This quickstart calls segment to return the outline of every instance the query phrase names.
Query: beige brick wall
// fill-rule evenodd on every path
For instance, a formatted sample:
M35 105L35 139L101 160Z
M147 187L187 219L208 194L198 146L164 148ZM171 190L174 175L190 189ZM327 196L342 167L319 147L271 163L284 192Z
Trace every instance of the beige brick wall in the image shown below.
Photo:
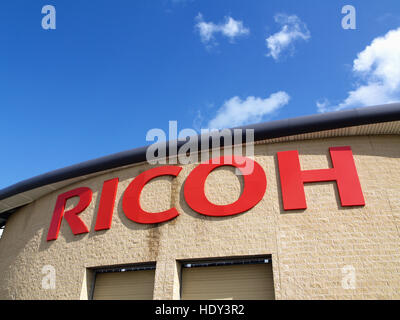
M323 139L319 140L257 145L255 149L255 159L265 170L268 182L265 196L257 206L244 214L221 218L203 216L190 209L183 198L184 181L195 165L186 165L177 178L164 177L153 180L143 190L141 200L143 208L150 211L163 211L175 205L180 214L175 220L156 225L140 225L127 219L122 210L122 193L134 177L150 167L146 164L112 172L65 188L48 195L14 213L9 220L0 243L0 299L74 299L87 298L92 276L86 268L103 266L149 262L157 262L154 299L179 299L179 269L176 261L201 258L232 257L272 254L276 299L400 299L400 136L366 136ZM337 188L333 182L309 184L305 186L308 209L304 211L286 212L282 208L276 155L278 151L299 150L302 169L317 169L330 167L329 147L348 145L352 148L366 203L364 208L341 208ZM64 220L57 241L46 242L46 238L56 199L59 194L78 186L91 187L94 193L92 203L80 216L89 228L91 233L74 236ZM206 194L211 201L218 204L226 204L239 198L242 181L226 166L211 173L206 184ZM103 181L116 177L120 180L111 230L95 232L94 227ZM43 265L53 265L56 271L56 290L42 289ZM344 266L353 266L356 277L356 289L343 289L342 284ZM75 205L72 200L67 202L67 208Z

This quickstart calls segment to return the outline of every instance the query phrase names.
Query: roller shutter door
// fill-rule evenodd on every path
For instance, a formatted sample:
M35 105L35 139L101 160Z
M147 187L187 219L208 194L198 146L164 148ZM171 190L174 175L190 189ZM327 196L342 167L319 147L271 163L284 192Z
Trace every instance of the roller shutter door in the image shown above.
M275 300L272 269L272 263L267 264L256 264L238 265L220 266L204 267L182 268L182 289L181 296L183 300L211 300L215 299L230 300Z
M155 270L141 270L139 271L111 272L99 273L96 274L94 291L93 296L94 300L153 300L153 294L155 274Z

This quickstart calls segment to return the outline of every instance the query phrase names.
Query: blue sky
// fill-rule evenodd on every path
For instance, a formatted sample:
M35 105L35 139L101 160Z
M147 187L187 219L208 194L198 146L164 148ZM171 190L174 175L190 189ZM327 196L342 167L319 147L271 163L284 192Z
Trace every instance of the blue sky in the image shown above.
M147 131L154 128L168 129L168 121L178 120L178 129L193 128L197 130L213 126L230 126L299 116L399 100L400 90L400 0L363 1L271 0L157 0L113 1L3 0L0 7L0 105L1 127L0 189L27 178L72 164L148 144L145 139ZM44 30L41 25L43 5L54 5L56 12L56 30ZM356 10L356 30L342 29L343 5L353 5Z

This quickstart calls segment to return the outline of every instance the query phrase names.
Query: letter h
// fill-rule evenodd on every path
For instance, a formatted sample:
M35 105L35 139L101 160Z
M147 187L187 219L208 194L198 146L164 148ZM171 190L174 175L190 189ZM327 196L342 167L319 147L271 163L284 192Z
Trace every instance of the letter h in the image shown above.
M342 207L353 206L364 206L365 203L351 148L349 147L331 147L330 152L333 168L328 169L310 170L301 170L300 165L298 151L293 151L277 152L278 161L284 210L293 210L306 209L307 207L304 189L304 183L332 181L336 181Z

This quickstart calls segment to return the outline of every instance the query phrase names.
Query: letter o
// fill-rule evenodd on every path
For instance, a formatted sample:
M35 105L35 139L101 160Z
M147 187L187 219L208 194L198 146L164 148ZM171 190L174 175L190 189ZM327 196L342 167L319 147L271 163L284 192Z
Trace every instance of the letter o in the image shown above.
M267 181L265 173L261 166L250 158L238 156L227 156L213 159L201 164L192 171L185 182L184 192L184 196L187 203L193 210L203 215L218 217L236 215L244 212L252 208L260 202L266 192ZM227 205L217 205L210 202L205 195L205 183L208 176L213 170L222 166L232 166L237 168L243 172L244 184L243 191L238 200L231 204ZM248 167L249 163L254 166L251 174L245 174L244 168Z

